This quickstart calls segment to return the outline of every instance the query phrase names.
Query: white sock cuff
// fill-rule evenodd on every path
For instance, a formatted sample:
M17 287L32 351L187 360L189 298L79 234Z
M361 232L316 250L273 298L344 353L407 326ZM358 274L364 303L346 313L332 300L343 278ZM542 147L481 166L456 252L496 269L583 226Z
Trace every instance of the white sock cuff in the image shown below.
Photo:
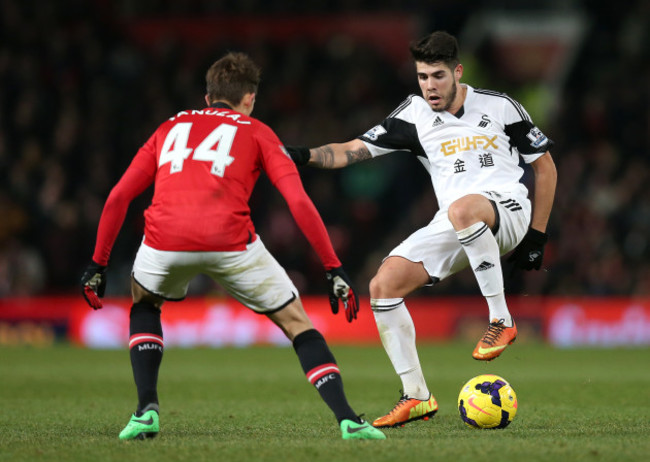
M399 307L403 302L403 298L395 298L377 299L371 298L370 301L372 311L390 311L395 309Z
M481 221L473 224L466 228L458 231L456 233L462 245L468 245L480 236L489 229L486 223Z

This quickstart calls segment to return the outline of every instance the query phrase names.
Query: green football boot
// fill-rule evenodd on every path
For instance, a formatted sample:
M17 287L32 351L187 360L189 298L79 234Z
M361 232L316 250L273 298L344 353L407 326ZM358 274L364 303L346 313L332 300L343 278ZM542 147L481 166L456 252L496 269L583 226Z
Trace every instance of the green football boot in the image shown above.
M132 415L129 422L119 435L119 439L124 440L142 440L155 437L159 431L159 413L155 410L148 410L140 416Z
M386 439L386 436L379 430L370 425L369 423L362 420L362 423L357 423L351 420L346 419L340 422L340 426L342 434L342 438L345 440L352 439L372 439L381 440Z

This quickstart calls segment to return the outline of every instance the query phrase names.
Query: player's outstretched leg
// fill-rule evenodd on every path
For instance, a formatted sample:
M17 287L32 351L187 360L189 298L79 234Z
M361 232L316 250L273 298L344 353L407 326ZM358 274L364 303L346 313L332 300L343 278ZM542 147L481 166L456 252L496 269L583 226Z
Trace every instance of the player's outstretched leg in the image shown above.
M500 355L506 347L514 342L517 336L517 331L516 324L512 320L512 327L506 326L505 319L493 319L490 323L487 330L481 339L477 344L473 352L473 358L477 360L491 361Z
M400 426L410 422L422 419L427 420L436 413L438 409L438 405L435 399L431 393L428 400L420 400L411 398L403 394L391 412L384 416L377 418L372 425L378 428Z
M341 421L340 426L342 434L342 438L345 440L352 439L386 439L386 437L383 433L372 426L367 422L361 420L361 424L351 420L345 419Z
M293 341L294 347L308 380L315 386L324 402L330 407L340 424L343 439L385 439L385 435L368 424L357 416L349 405L343 389L342 379L334 357L320 332L314 329L309 329L295 337Z
M384 439L384 434L373 428L361 419L350 406L344 391L342 377L335 358L321 333L315 329L306 315L299 299L296 299L280 310L275 311L268 316L275 324L279 326L292 341L294 349L308 381L315 387L323 401L333 413L342 432L343 439Z
M156 405L147 406L143 412L139 413L141 415L133 414L130 420L123 430L119 433L119 439L124 440L142 440L155 437L159 431L159 413L158 408Z

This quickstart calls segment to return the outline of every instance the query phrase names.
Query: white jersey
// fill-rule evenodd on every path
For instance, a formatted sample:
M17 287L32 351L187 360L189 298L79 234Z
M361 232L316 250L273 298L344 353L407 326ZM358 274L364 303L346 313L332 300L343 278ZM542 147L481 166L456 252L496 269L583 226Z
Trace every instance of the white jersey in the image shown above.
M553 144L533 123L528 114L520 104L505 94L489 90L476 89L464 84L467 89L466 100L455 116L446 111L436 113L421 96L411 95L381 123L359 137L366 145L373 157L396 151L407 151L415 155L429 172L440 210L446 210L451 203L468 194L489 192L520 194L527 195L527 189L520 181L523 171L519 164L520 155L527 164L542 156Z

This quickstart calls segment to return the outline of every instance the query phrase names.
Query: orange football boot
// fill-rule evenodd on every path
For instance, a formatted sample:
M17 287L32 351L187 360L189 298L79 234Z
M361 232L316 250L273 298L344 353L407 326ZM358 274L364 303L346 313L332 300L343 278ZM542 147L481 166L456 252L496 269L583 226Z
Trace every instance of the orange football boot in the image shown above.
M516 324L513 322L513 327L506 327L504 319L493 319L490 323L487 330L480 341L477 344L472 355L474 359L478 360L491 361L500 355L506 347L515 341L517 334Z
M436 413L438 409L438 405L432 394L429 399L424 401L408 397L406 394L402 396L391 412L382 417L377 418L372 425L378 428L399 426L415 420L423 419L427 420Z

